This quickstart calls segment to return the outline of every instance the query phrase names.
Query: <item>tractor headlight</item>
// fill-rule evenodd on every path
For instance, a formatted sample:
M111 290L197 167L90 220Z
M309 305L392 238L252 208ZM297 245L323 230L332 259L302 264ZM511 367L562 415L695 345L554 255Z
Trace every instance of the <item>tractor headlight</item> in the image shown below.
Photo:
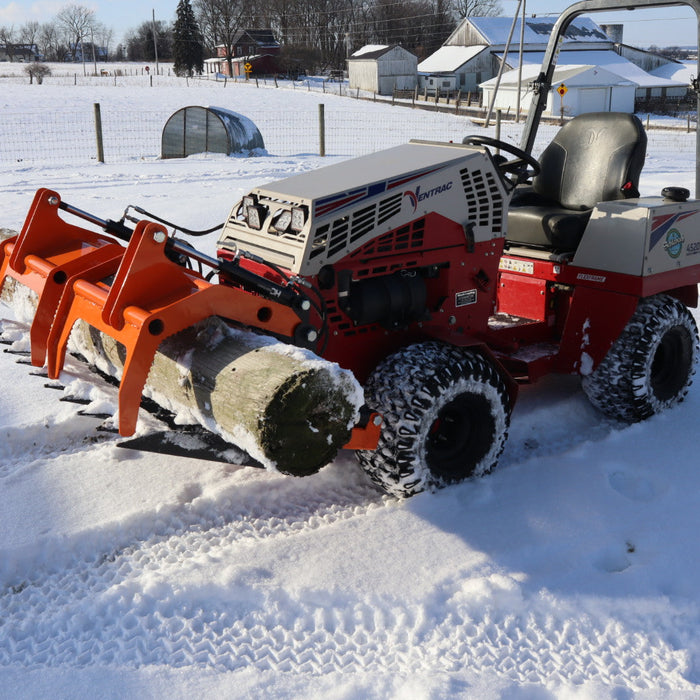
M251 205L246 208L246 218L249 227L256 230L260 230L267 211L266 207L261 205Z
M276 230L279 233L283 233L287 231L292 221L293 216L291 211L287 209L282 209L277 212L272 222L272 228Z
M304 227L306 220L306 207L294 207L291 212L291 228L294 232L298 233L302 231Z

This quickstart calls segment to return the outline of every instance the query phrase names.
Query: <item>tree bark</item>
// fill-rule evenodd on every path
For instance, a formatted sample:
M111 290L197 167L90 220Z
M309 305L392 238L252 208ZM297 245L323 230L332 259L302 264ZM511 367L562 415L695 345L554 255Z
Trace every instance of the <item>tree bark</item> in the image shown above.
M239 447L267 467L298 476L314 473L331 461L349 438L363 400L362 389L351 373L306 351L251 332L232 328L215 316L163 341L154 359L144 392L158 404L177 415L179 422L201 425ZM81 321L74 326L68 349L78 353L101 371L116 378L121 376L125 355L124 348L112 338ZM2 301L12 307L16 320L30 322L33 317L32 304L36 304L35 293L8 276L1 292Z

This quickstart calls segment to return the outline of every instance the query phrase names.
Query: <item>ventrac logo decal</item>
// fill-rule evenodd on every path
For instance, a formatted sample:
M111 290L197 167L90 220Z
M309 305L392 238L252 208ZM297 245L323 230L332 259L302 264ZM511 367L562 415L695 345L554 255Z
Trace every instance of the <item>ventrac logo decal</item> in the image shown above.
M423 190L420 185L414 191L408 190L404 192L404 197L408 197L414 211L417 209L418 203L425 200L448 191L452 188L453 182L450 181L427 190Z
M314 206L314 216L319 217L330 215L336 215L350 207L356 207L367 200L372 199L379 195L395 191L400 192L402 188L419 179L432 175L442 168L434 167L398 177L385 181L380 181L348 191L343 191L317 200ZM425 195L419 185L414 192L407 192L403 193L409 196L415 209L419 200L419 195Z
M695 211L665 215L655 216L652 221L652 226L650 244L650 251L654 249L657 245L663 242L663 249L671 258L676 259L681 255L685 241L685 238L679 229L683 228L680 224L690 217L694 216L699 212Z
M682 252L683 244L685 240L680 232L675 228L670 230L666 236L666 240L664 244L664 248L665 250L671 258L678 258Z

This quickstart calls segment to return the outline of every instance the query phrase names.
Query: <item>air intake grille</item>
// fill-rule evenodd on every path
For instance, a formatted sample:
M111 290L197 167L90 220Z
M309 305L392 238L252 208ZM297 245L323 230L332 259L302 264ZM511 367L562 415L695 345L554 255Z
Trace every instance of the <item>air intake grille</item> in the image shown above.
M357 210L350 215L341 217L317 228L312 243L312 248L309 258L313 259L324 254L331 257L345 250L350 250L365 237L370 235L376 227L383 224L401 211L403 193L397 193L378 202Z
M465 195L469 220L480 226L488 227L493 233L501 233L503 224L503 196L493 173L489 171L484 173L479 169L474 170L462 169L460 174Z

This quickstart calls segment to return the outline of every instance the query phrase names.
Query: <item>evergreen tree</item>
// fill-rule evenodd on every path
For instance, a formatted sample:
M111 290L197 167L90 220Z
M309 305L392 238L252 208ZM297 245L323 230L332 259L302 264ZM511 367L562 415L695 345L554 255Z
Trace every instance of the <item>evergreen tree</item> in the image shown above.
M177 18L174 25L173 38L173 45L174 73L179 76L192 76L194 72L201 74L203 70L203 61L204 51L201 33L189 0L179 0L176 12Z

